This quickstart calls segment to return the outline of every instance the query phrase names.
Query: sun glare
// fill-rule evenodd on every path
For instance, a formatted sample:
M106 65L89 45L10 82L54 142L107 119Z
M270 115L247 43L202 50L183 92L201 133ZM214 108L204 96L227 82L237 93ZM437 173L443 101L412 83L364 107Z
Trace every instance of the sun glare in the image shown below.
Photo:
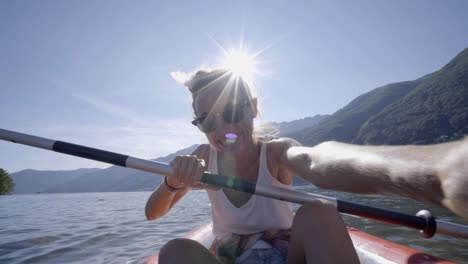
M256 70L256 62L254 57L243 51L239 50L232 50L227 52L224 60L224 67L230 71L234 73L234 75L239 76L247 80L251 80Z

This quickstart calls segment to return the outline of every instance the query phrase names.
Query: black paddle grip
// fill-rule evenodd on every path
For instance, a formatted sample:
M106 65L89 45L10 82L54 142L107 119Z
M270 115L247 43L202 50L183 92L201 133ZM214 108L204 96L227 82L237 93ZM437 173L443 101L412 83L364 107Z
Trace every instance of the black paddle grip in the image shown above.
M103 162L112 164L124 167L126 167L126 161L129 156L102 150L92 148L60 141L56 141L53 145L53 150L58 152L71 155Z
M427 226L426 219L420 217L397 212L387 210L379 208L366 206L366 205L357 204L350 202L338 200L337 203L337 207L340 212L363 217L389 223L408 227L420 230L426 230Z

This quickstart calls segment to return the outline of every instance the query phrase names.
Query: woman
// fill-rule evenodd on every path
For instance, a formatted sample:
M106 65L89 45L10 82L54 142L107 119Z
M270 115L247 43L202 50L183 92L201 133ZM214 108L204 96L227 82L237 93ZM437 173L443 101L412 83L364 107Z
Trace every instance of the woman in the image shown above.
M452 191L442 191L444 183L439 172L450 167L450 162L461 163L455 158L446 164L439 162L440 157L459 145L448 144L420 147L363 147L333 142L323 143L313 148L300 146L298 142L285 138L267 140L255 136L253 122L258 113L256 98L252 97L249 87L242 79L225 70L199 71L186 85L192 94L194 115L193 122L206 136L210 145L200 145L192 155L176 157L171 164L174 170L173 175L165 178L164 182L151 194L146 206L146 215L149 220L157 219L166 213L193 187L206 188L212 206L213 230L216 239L209 251L193 240L177 239L169 242L160 250L160 263L326 263L359 263L358 258L345 226L334 206L321 201L307 204L301 207L294 216L289 203L227 189L208 188L198 183L204 171L254 182L291 189L293 175L298 175L320 187L359 193L375 193L405 196L446 206L466 217L466 209L463 205L468 199L464 193L460 196L459 187L449 184ZM455 199L446 199L448 194L454 194ZM467 141L465 140L461 149L466 151ZM437 162L439 167L431 166ZM447 174L449 179L455 178Z

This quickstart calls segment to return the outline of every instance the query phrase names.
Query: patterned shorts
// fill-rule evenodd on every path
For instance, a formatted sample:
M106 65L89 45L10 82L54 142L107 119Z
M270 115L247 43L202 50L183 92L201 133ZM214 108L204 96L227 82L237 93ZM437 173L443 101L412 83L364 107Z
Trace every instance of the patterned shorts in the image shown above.
M239 257L236 259L235 263L238 264L282 264L286 263L287 256L288 250L288 244L286 241L282 241L285 243L280 245L275 245L275 247L271 248L262 249L258 248L254 249L250 249L245 252Z
M287 255L291 230L289 229L279 229L275 230L269 230L251 234L243 235L231 234L231 236L224 239L215 239L209 250L221 263L228 264L238 264L261 263L268 264L285 263ZM262 242L272 247L264 248L255 247L255 242Z

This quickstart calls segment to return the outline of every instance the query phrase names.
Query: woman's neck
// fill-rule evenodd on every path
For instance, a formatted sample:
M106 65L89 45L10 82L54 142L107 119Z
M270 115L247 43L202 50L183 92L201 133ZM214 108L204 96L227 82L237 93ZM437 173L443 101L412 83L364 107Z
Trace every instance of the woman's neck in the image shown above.
M259 159L260 147L261 143L255 138L253 138L251 144L247 144L247 146L240 151L232 152L226 153L228 152L220 153L218 154L219 160L224 167L229 167L231 170L235 168L236 171L244 171L254 167L253 165L257 164Z

